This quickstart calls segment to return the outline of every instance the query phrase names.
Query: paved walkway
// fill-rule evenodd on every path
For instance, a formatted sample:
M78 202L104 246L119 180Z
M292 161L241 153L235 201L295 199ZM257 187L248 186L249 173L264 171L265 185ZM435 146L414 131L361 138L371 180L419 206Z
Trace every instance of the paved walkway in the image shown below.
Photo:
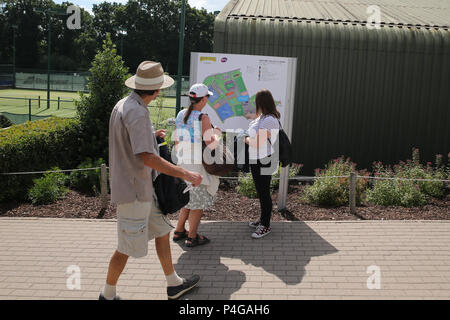
M277 222L273 224L273 233L258 241L250 238L250 230L244 222L202 222L200 231L212 239L211 243L203 247L189 248L176 244L171 245L175 268L180 275L185 276L195 271L202 279L198 287L183 298L188 299L450 299L450 221ZM96 299L105 281L109 259L116 246L116 220L53 219L43 218L0 218L0 299ZM153 240L149 255L141 259L130 259L117 287L123 299L167 299L165 291L165 279L154 251ZM80 270L80 289L67 289L76 284L74 271Z

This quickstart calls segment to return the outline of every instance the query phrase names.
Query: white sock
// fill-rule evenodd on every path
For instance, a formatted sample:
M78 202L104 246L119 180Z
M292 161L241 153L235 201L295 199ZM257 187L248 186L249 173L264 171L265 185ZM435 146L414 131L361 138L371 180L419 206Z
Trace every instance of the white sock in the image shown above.
M167 276L166 277L167 282L167 286L177 286L183 284L183 279L179 277L175 271L173 273Z
M108 300L113 300L115 298L116 294L116 286L108 285L106 282L103 292L103 296Z

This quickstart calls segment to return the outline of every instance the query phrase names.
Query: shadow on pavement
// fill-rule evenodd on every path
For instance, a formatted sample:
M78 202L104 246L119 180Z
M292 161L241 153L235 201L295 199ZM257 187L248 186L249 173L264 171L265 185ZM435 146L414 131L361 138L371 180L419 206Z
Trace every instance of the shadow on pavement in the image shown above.
M261 239L252 239L250 234L254 231L244 222L240 223L232 222L209 222L200 225L199 232L211 239L211 243L201 246L190 248L179 242L184 251L175 265L177 272L182 276L188 276L195 272L201 276L201 281L198 288L186 295L183 299L204 299L206 294L211 299L230 299L231 294L239 290L246 281L259 282L262 275L260 268L265 272L274 275L284 283L288 285L300 284L305 273L305 267L310 261L312 257L321 256L336 253L337 249L330 244L303 222L281 223L273 222L272 227L272 233ZM257 268L249 268L245 265L250 265Z

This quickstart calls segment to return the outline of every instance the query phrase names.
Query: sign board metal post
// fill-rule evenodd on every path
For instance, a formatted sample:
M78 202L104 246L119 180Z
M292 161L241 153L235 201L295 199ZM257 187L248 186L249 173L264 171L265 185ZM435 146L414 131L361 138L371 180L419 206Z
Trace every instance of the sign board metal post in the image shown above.
M290 78L288 83L290 87L287 91L285 116L283 123L283 128L292 143L292 138L293 116L294 112L295 90L296 81L297 63L297 58L293 58L290 62L289 70L291 70L289 77ZM282 211L286 210L286 202L288 190L289 178L289 170L290 166L281 169L278 195L278 199L277 203L278 211Z

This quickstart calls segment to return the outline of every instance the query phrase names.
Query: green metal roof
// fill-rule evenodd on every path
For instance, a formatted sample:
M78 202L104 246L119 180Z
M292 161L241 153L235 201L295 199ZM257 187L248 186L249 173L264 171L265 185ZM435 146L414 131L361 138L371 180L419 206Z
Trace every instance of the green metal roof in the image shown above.
M370 15L367 10L369 6L375 5L380 8L382 25L383 24L426 26L436 27L448 29L450 22L450 0L231 0L222 11L218 18L244 17L255 18L269 18L311 20L340 21L348 22L365 23Z
M304 164L301 172L312 175L314 168L322 167L328 161L341 155L349 156L357 163L359 168L370 168L372 161L378 160L391 164L410 158L412 146L421 149L421 158L432 161L436 154L447 154L450 143L450 76L450 32L448 28L450 16L450 0L390 0L319 0L315 1L295 0L231 0L215 21L214 52L289 57L297 57L297 66L292 138L294 161ZM368 28L365 22L368 17L366 10L369 5L379 5L383 24L378 28Z

